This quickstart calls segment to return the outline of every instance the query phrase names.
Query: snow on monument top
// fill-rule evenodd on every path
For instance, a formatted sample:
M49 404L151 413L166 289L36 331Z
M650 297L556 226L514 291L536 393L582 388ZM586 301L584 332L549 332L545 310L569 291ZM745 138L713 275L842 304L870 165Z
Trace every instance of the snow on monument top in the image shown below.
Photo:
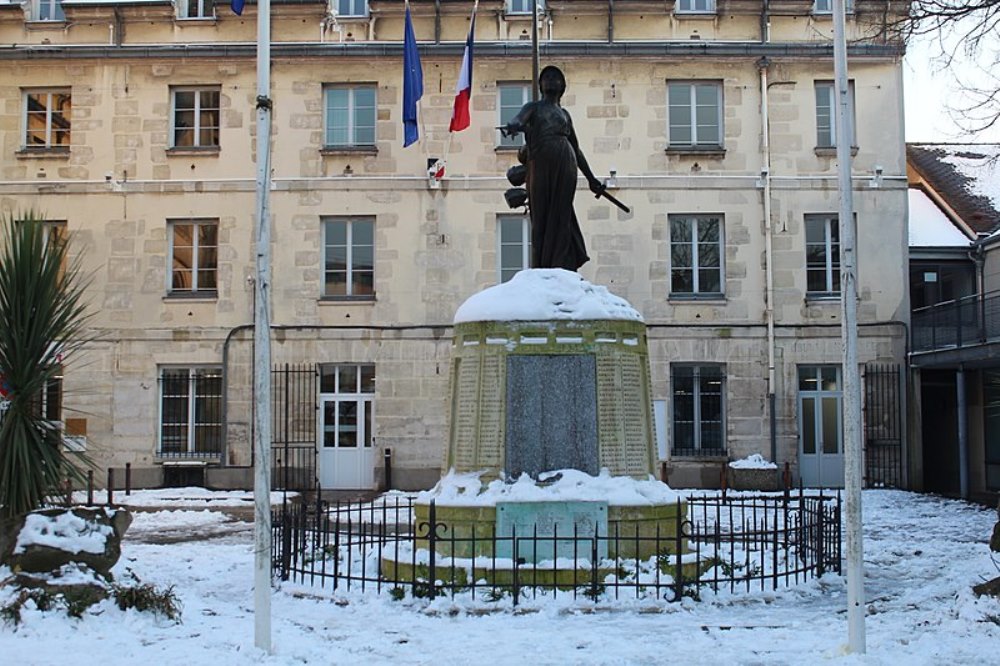
M643 321L641 314L626 301L610 293L605 287L593 285L574 272L561 269L531 269L518 272L509 281L486 289L470 297L458 308L453 323L485 321L609 320Z

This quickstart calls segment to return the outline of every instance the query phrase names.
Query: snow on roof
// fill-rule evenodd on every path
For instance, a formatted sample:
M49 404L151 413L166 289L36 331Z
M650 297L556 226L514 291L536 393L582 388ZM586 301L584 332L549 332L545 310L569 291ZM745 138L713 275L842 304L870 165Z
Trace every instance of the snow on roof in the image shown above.
M453 323L483 321L609 320L624 320L643 321L641 314L626 301L610 293L605 287L593 285L574 272L561 269L531 269L519 271L510 281L486 289L470 297L456 311Z
M908 192L909 222L909 247L943 247L968 246L971 242L930 198L921 189L910 188Z
M962 222L978 233L986 233L994 231L1000 223L1000 143L947 143L943 144L907 144L907 162L958 216Z
M951 165L961 174L969 179L967 186L972 194L986 197L990 202L995 210L1000 210L1000 168L998 164L1000 160L1000 144L962 144L952 146L952 151L942 158L943 162Z

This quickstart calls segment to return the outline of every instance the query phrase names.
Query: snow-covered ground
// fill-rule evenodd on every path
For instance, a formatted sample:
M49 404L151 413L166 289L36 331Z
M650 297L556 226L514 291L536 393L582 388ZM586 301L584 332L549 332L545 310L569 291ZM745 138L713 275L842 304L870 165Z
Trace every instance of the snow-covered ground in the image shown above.
M808 664L826 662L853 664L996 664L1000 639L1000 601L974 598L970 586L998 573L986 544L996 513L966 503L896 491L867 491L864 495L868 655L846 657L846 599L844 579L831 575L796 588L662 604L557 599L524 602L515 612L506 604L455 602L447 598L430 603L392 600L388 595L374 596L287 585L273 595L273 655L265 655L253 647L252 527L212 511L175 510L160 497L165 510L137 513L116 571L121 578L129 568L145 582L174 586L183 606L183 622L176 624L134 611L122 612L107 601L77 621L56 612L25 611L20 627L0 626L0 663L7 664L212 664L492 664ZM182 533L186 530L199 540L157 544L157 533ZM220 524L231 525L229 531L212 531Z

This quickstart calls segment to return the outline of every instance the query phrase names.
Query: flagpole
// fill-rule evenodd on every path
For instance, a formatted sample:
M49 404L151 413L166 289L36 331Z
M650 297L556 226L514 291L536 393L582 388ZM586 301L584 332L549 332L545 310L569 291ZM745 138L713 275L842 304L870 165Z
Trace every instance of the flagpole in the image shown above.
M858 355L856 242L851 165L851 123L845 23L845 0L833 0L835 96L836 100L836 148L838 167L840 253L841 257L841 277L843 369L843 422L845 481L845 509L848 651L855 654L866 653L862 515L861 383Z
M254 545L254 598L255 646L267 653L271 653L271 518L270 495L271 441L271 363L269 299L270 289L270 193L271 178L270 151L271 122L270 75L270 0L257 0L257 38L256 69L257 73L256 130L256 271L254 309L254 373L253 377L255 474L254 479L255 532Z
M539 0L531 0L532 4L532 101L538 101L539 97L538 81L540 65L539 60L538 18Z

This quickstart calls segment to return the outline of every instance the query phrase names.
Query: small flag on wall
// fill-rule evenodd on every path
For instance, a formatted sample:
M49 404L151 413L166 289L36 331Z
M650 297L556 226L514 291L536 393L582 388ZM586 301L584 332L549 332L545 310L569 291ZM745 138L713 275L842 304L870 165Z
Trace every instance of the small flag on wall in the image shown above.
M230 5L233 12L238 15L242 15L242 12L245 4L245 0L231 0Z
M470 28L465 46L461 69L456 89L456 94L453 113L449 129L453 133L467 128L470 124L470 105L472 85L473 59L473 52L475 25L476 11L474 6Z
M406 5L404 32L403 67L403 109L402 114L404 129L404 136L403 147L408 146L417 141L419 137L417 102L421 99L423 92L423 86L422 69L410 12L408 1Z

